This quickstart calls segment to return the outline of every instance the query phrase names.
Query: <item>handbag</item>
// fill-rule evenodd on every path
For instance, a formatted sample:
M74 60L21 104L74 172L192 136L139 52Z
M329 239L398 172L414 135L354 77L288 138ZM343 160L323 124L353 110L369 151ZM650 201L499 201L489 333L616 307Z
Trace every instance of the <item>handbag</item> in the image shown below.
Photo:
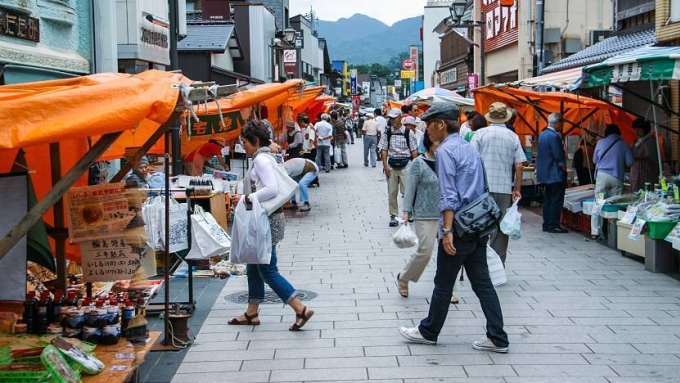
M229 252L231 247L231 238L217 222L213 216L209 212L205 212L202 207L198 205L194 207L194 212L191 216L191 248L185 259L193 260L204 259Z
M245 201L246 196L242 196L237 205L234 212L234 220L232 228L232 241L229 261L233 263L260 264L269 264L271 261L272 241L271 230L268 217L254 193L249 196L253 208L247 208Z
M502 215L502 212L488 191L488 184L485 169L482 162L482 168L484 175L484 193L476 199L456 212L454 218L454 231L457 237L462 237L468 235L474 235L482 237L490 234L497 227Z
M259 202L260 206L264 209L268 216L270 215L290 200L290 198L298 191L298 184L288 174L283 166L277 163L273 156L263 153L262 153L273 168L277 184L278 191L276 196L268 200ZM244 179L244 188L245 194L250 194L252 189L250 179L253 163L246 176Z
M500 228L503 233L507 235L511 238L516 240L521 238L522 235L521 230L521 213L519 213L518 208L519 198L513 204L506 212L500 224Z

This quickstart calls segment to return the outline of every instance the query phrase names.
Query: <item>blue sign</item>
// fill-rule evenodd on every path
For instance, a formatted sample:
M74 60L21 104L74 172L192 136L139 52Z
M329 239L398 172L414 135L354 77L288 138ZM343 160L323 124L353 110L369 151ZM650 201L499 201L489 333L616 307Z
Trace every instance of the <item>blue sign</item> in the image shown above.
M353 68L350 72L350 83L351 95L357 95L357 70Z

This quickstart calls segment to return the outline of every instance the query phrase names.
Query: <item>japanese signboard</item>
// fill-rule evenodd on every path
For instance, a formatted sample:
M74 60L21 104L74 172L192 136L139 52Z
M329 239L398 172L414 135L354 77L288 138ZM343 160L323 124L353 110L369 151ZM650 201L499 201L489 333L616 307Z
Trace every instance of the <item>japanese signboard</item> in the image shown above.
M74 242L120 236L123 231L137 215L134 211L130 211L128 207L128 200L124 182L91 186L71 188L64 197L67 208L69 239Z
M499 0L482 0L482 6L483 18L486 23L485 30L485 51L489 52L516 42L518 41L518 11L517 2L511 7L505 7L501 5Z
M40 36L39 19L9 10L0 8L0 35L28 40L36 42L40 42Z
M140 265L140 257L146 257L144 250L129 246L124 238L97 239L80 242L82 262L83 274L85 281L89 282L98 281L105 281L130 280Z
M476 73L469 73L468 76L467 81L468 79L468 89L474 89L478 88L479 84L479 75Z
M447 84L454 83L458 81L457 72L457 68L452 68L445 71L440 74L440 83L443 84Z
M415 79L416 73L415 71L410 71L402 70L401 73L400 77L403 79L406 78Z
M353 96L358 94L357 89L357 70L355 69L351 69L350 72L350 91Z
M203 115L199 116L199 122L192 122L189 132L189 136L211 136L216 134L220 134L238 130L241 127L245 125L245 122L240 111L232 111L234 112L223 113L224 127L221 123L218 115Z
M287 75L293 75L297 73L297 50L293 49L288 49L283 51L283 55L284 71Z
M416 82L418 79L418 74L419 50L418 46L412 44L409 48L409 57L414 64L412 69L410 69L414 72L414 76L412 77Z

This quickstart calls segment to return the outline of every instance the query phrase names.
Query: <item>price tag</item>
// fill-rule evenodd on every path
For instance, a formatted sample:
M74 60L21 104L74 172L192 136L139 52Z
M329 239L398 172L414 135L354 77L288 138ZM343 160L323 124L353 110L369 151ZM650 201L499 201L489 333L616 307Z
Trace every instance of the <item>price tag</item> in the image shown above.
M629 206L624 216L621 220L621 222L627 224L631 224L634 222L636 214L638 210L638 207L634 206Z
M645 221L641 219L636 219L635 222L632 227L629 235L629 239L637 241L638 240L646 221Z
M668 186L666 181L665 178L662 178L660 182L661 186L663 191L667 191L668 190Z
M134 354L132 353L116 353L115 355L116 359L134 359Z
M123 365L115 365L110 368L111 371L123 371L127 370L128 367Z

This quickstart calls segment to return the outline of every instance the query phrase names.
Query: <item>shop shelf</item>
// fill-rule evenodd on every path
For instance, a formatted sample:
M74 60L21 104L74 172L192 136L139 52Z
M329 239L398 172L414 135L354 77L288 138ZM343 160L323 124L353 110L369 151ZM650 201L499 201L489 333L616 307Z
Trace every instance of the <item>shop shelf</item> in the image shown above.
M647 234L648 237L652 239L664 239L671 231L675 226L678 223L674 221L657 222L647 221L646 225L649 231Z

